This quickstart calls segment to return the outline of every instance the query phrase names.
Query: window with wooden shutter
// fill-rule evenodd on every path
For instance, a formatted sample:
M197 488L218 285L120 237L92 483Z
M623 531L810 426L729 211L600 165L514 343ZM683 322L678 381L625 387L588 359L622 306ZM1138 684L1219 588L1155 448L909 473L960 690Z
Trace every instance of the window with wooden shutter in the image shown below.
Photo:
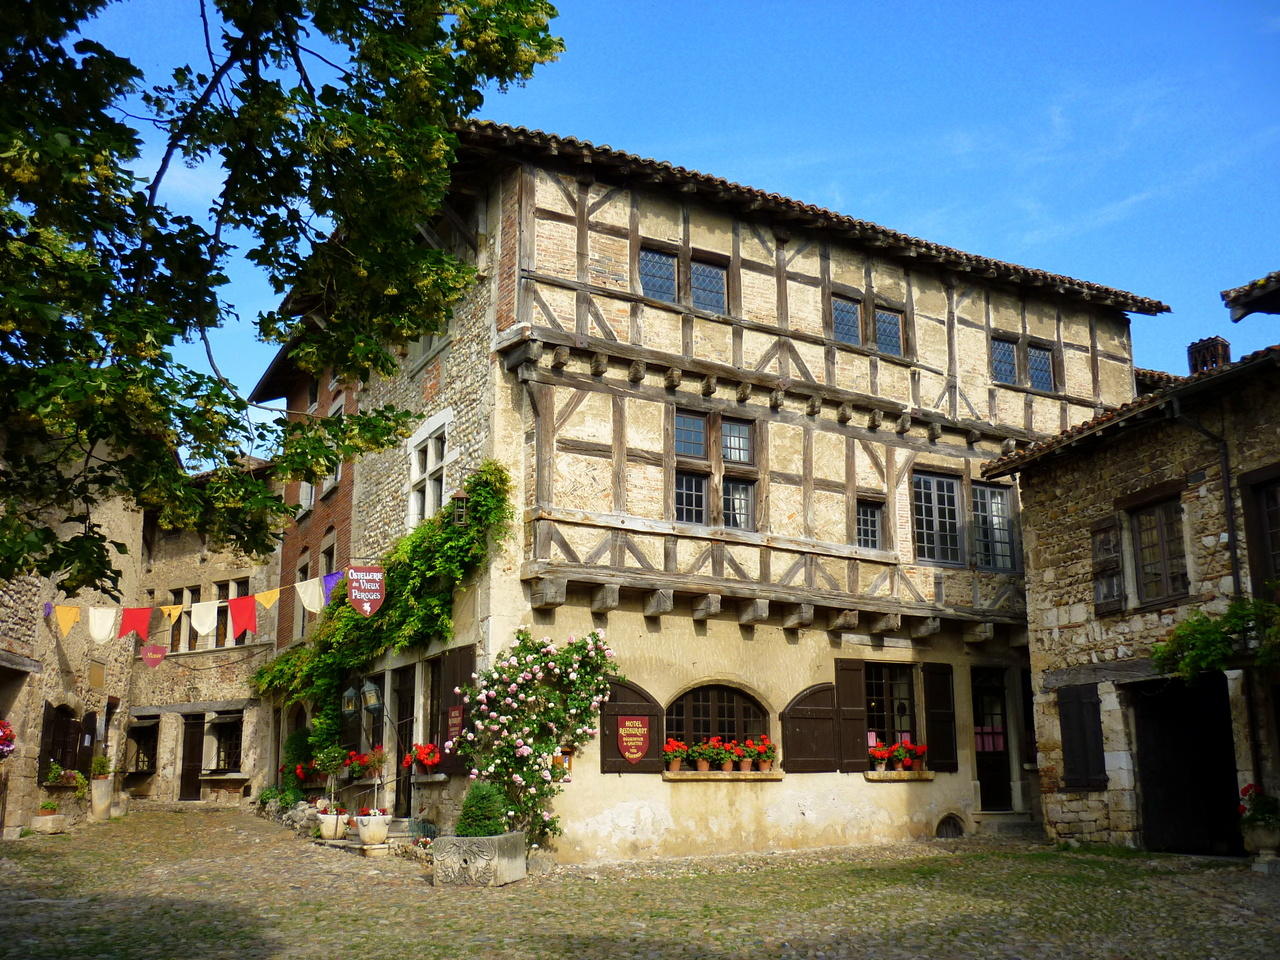
M461 694L455 693L455 689L473 683L471 675L475 672L475 645L468 645L446 651L440 658L441 691L436 707L439 729L447 741L450 728L448 721L451 708L462 707L462 731L466 730L468 720ZM437 773L464 773L466 769L456 750L445 752L441 743L441 762L434 768Z
M1058 691L1058 701L1063 757L1062 787L1069 790L1101 790L1107 787L1100 715L1100 702L1096 684L1062 686Z
M91 767L97 731L97 712L86 712L80 722L80 727L77 736L75 769L88 777L91 773Z
M923 666L923 687L925 706L925 742L928 747L927 762L930 769L941 772L957 772L958 762L953 683L953 670L950 664L926 662Z
M1094 524L1091 533L1095 614L1106 614L1121 610L1124 602L1120 526L1114 516Z
M798 694L781 713L782 751L782 766L788 773L837 771L838 767L836 725L835 690L834 683L814 685Z
M859 772L869 770L869 760L867 749L866 675L864 661L856 659L837 658L835 663L836 737L840 772Z
M663 767L663 710L656 700L640 687L627 682L611 682L610 687L610 698L602 705L600 731L601 773L659 773ZM642 718L648 722L648 745L643 757L633 762L624 757L618 739L619 718Z

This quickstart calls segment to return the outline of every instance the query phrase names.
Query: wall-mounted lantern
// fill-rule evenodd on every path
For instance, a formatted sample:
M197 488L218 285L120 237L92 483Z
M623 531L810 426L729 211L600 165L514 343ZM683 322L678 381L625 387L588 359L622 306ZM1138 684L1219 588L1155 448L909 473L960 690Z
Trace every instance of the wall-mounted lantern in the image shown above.
M453 523L458 526L463 526L467 525L469 521L468 506L469 496L464 489L460 488L451 495Z
M378 685L371 680L366 680L361 689L361 699L365 710L371 713L376 712L381 709L382 703L382 698L381 691Z
M358 713L359 707L359 694L356 688L353 686L347 689L341 696L341 710L344 717L350 717Z

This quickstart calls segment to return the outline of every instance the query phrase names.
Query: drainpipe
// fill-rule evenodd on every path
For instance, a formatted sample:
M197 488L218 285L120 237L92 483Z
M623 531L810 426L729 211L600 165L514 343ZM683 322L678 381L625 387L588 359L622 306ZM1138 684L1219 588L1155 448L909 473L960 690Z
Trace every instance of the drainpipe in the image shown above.
M1224 510L1228 536L1228 545L1233 585L1233 598L1240 598L1243 594L1237 535L1233 490L1230 478L1230 463L1227 439L1213 433L1183 412L1179 397L1171 398L1173 419L1182 421L1218 446L1224 501ZM1252 767L1252 780L1256 782L1262 775L1255 700L1253 693L1253 671L1246 667L1242 670L1246 718L1249 730L1250 760Z

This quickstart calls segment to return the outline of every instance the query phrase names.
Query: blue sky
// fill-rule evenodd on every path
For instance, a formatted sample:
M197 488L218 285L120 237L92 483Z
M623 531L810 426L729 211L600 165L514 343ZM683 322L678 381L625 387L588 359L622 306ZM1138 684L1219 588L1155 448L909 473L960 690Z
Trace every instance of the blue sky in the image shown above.
M799 199L960 249L1117 287L1168 302L1173 314L1133 317L1136 363L1183 373L1186 343L1216 333L1232 341L1234 357L1280 339L1280 323L1265 315L1230 324L1218 292L1280 268L1280 0L1219 2L935 3L594 2L562 2L556 26L567 51L522 88L491 96L479 116L607 144ZM100 31L90 31L148 70L201 54L195 0L130 0L110 8ZM250 387L272 354L245 326L223 332L217 345L233 378ZM239 269L229 297L247 317L272 302L266 285ZM207 181L201 171L182 171L173 197L197 197Z

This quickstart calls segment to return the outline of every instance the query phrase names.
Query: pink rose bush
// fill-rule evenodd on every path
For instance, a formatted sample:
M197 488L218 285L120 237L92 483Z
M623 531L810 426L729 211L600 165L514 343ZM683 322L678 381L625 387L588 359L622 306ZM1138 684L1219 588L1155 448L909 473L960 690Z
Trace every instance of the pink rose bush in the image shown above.
M524 829L531 843L539 843L562 831L557 817L550 813L550 804L569 779L563 751L574 750L598 734L600 707L609 697L609 682L621 678L613 668L614 653L597 630L579 638L571 637L559 648L548 637L535 641L526 627L517 629L514 645L502 654L489 669L473 675L474 685L458 688L469 713L458 741L446 741L444 752L456 752L469 764L471 779L482 779L500 787L506 795L511 829Z

